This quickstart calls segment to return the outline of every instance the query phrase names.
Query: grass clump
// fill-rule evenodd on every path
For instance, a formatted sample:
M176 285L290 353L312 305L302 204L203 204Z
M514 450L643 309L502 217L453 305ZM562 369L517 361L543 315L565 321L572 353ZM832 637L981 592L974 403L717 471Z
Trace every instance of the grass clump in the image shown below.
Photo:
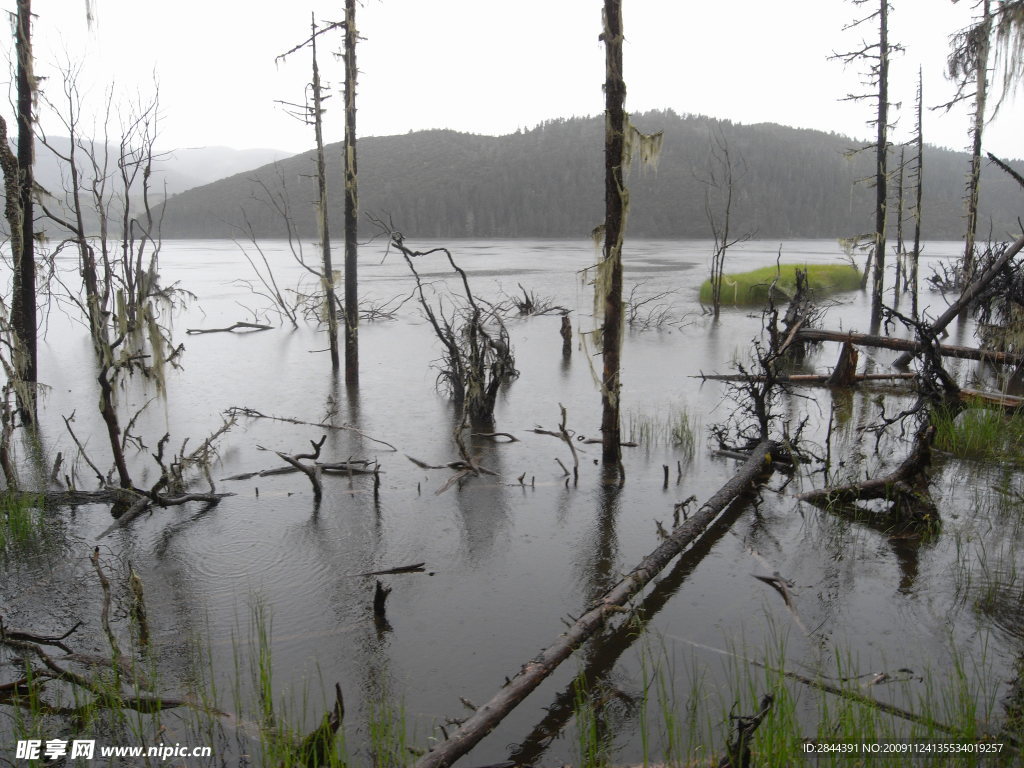
M25 544L37 538L42 530L41 498L23 494L5 492L0 495L0 552L9 545Z
M626 431L629 441L646 448L662 445L671 447L682 452L687 460L692 459L696 448L697 420L683 405L671 405L663 411L653 414L642 412L628 411L626 421Z
M762 305L767 302L770 288L776 277L775 300L787 300L796 291L796 269L807 271L809 290L816 296L823 296L839 292L860 289L861 273L856 267L848 264L784 264L770 266L743 273L723 275L721 298L722 304L740 306ZM699 296L701 303L708 304L712 303L712 287L709 279L701 285Z
M938 411L932 418L936 428L935 447L959 458L978 459L999 459L1005 461L1018 461L1024 446L1024 416L1016 414L1008 415L998 409L983 407L972 407L955 414L948 411Z

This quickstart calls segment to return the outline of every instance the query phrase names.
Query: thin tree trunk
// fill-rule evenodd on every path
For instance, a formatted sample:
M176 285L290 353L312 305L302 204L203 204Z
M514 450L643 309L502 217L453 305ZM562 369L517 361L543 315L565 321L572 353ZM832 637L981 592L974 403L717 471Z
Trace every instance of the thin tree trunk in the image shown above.
M982 141L984 128L988 81L987 72L990 34L992 19L990 0L983 0L983 16L982 21L984 32L980 36L975 71L976 91L972 130L971 129L972 143L967 192L967 223L963 264L963 285L968 285L973 277L975 265L975 245L977 233Z
M328 221L328 206L326 176L326 167L322 131L322 98L316 48L317 29L314 16L311 39L313 80L313 112L317 157L318 207L317 211L322 254L327 321L332 369L336 371L339 367L337 307L331 251L331 244Z
M872 330L876 330L881 320L884 279L886 239L887 198L887 165L888 85L889 54L887 17L888 13L888 0L880 0L879 28L878 98L876 149L876 197L873 277L872 282L872 298L871 321Z
M18 130L17 149L20 204L20 238L12 238L12 244L21 246L12 252L15 263L11 322L17 341L15 352L15 363L21 380L29 384L25 395L31 402L20 402L23 418L32 421L35 410L33 385L37 380L37 332L34 248L33 189L33 100L34 82L31 37L31 0L18 0L16 24L17 82L17 116Z
M765 441L758 445L736 474L689 519L673 530L670 536L614 587L597 600L594 607L581 616L557 641L521 667L519 673L485 704L479 708L450 736L417 762L413 768L446 768L471 749L500 723L531 692L628 601L642 590L667 564L705 531L731 502L765 472L771 472L775 464L772 454L778 450L777 444Z
M918 293L919 289L919 259L920 255L923 187L923 74L919 66L919 75L917 99L917 111L916 142L917 152L915 172L916 180L916 198L914 210L914 245L912 257L911 268L912 318L919 319Z
M349 387L359 385L358 341L357 240L357 214L358 206L356 144L356 82L357 78L356 55L357 31L355 17L355 0L346 0L345 11L345 42L344 47L345 69L345 130L344 143L345 201L344 210L345 232L345 336L346 382Z
M619 403L620 387L620 356L622 337L622 247L624 231L624 217L627 199L623 178L626 120L624 106L626 90L623 74L622 44L623 38L621 0L605 0L603 35L606 55L605 174L605 233L602 274L599 287L604 293L604 318L602 332L603 373L602 382L602 456L605 466L618 466L621 462Z

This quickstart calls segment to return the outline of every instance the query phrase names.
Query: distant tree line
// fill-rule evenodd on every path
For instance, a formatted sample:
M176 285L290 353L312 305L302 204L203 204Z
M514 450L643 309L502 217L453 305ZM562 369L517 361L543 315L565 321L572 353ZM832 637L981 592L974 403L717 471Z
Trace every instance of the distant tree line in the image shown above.
M440 130L412 132L406 135L360 139L361 211L390 218L405 235L428 238L491 237L585 237L603 216L602 181L603 121L600 117L551 120L529 130L497 138ZM736 189L732 213L733 229L771 238L842 237L873 232L874 190L852 182L875 174L871 153L852 153L859 144L846 136L770 124L742 125L701 116L681 116L669 111L634 115L631 122L642 131L664 130L664 142L658 170L634 171L628 180L631 198L630 235L649 238L710 238L712 234L705 215L705 190L700 181L711 145L712 129L719 130L732 151L744 158L746 170ZM316 238L317 225L312 201L317 200L311 152L179 194L167 201L162 230L164 237L236 237L243 209L260 237L283 237L285 232L278 218L268 215L255 192L257 178L273 189L285 186L300 233ZM964 232L963 175L967 154L928 148L929 173L924 193L922 229L926 239L961 239ZM1002 171L984 173L980 233L1001 237L1016 227L1016 218L1024 206L1024 191ZM341 151L328 147L328 194L334 199L344 198ZM330 226L341 228L341 210L332 210Z

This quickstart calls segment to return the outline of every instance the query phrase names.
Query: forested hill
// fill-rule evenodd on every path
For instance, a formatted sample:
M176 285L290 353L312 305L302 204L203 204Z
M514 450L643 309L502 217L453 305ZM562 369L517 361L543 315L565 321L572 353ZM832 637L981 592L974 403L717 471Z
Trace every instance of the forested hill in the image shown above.
M549 122L533 129L497 138L437 130L359 140L358 147L360 210L389 220L407 236L438 238L481 237L585 237L603 218L603 118L576 118ZM661 112L633 116L634 123L644 132L664 130L664 142L657 171L634 168L627 179L631 197L627 235L653 238L710 237L705 208L705 187L698 178L707 176L713 129L719 128L737 167L731 231L773 238L840 237L873 231L873 189L855 180L873 176L873 152L849 153L856 143L843 136L770 124L738 125L703 117ZM162 231L164 237L238 237L245 216L259 237L284 237L286 225L259 199L286 189L290 214L300 234L316 237L313 152L308 153L179 194L166 202ZM925 148L924 232L928 238L961 238L964 225L962 196L968 162L966 154ZM980 237L1004 237L1024 211L1024 191L998 168L986 163L983 175ZM337 143L328 147L331 232L341 233L342 193L341 147ZM360 215L361 236L371 234L372 225ZM895 222L895 203L890 205L890 222ZM897 147L891 168L899 163Z

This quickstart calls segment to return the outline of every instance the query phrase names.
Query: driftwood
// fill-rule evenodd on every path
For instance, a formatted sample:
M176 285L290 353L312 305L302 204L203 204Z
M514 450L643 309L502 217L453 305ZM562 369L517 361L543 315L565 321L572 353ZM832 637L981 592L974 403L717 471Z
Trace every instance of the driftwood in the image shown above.
M353 475L375 475L379 473L379 468L371 470L371 466L377 467L377 463L369 460L349 460L347 461L318 463L322 472L330 472ZM293 466L277 467L263 470L237 474L221 479L225 481L235 481L246 480L256 477L264 477L289 474L302 471Z
M324 434L319 441L310 441L313 449L313 453L303 454L286 454L280 451L273 451L276 455L292 467L306 475L313 487L314 499L318 501L322 497L321 466L317 462L322 447L327 438ZM312 465L303 464L301 459L309 459L313 461ZM264 451L269 450L257 444L257 449Z
M392 451L399 451L396 447L385 441L370 436L358 429L349 425L337 425L325 423L315 423L292 418L265 414L255 409L239 406L233 406L224 411L227 415L236 417L244 417L256 419L265 419L306 426L313 426L319 429L342 431L348 431L358 435L363 438L385 446Z
M935 333L942 331L956 316L962 312L1001 271L1010 260L1019 253L1024 245L1024 236L1021 236L1010 246L981 274L976 277L964 290L959 298L941 315L931 325L931 330ZM914 354L904 353L894 361L894 366L905 367Z
M425 572L425 562L421 562L414 564L367 572L352 574L353 577L373 576L412 573L420 573Z
M912 451L890 475L798 494L797 499L824 507L836 502L851 504L857 501L882 499L893 503L890 515L898 522L935 523L939 518L938 511L928 492L928 480L926 472L931 460L931 445L936 429L929 425L920 430L916 436Z
M849 342L855 345L877 347L909 352L915 354L920 353L924 347L919 341L858 333L803 328L796 334L797 340L814 342L821 341ZM943 356L963 359L982 360L998 363L1017 364L1024 362L1024 354L993 351L955 345L938 345L938 353Z
M691 517L675 529L670 536L645 558L614 587L597 600L559 639L522 667L517 675L506 683L492 699L477 709L457 730L417 762L414 768L445 768L470 750L586 640L605 624L612 615L623 611L622 606L645 587L668 563L704 532L733 500L766 472L774 468L773 455L781 449L777 444L764 440L752 453L747 461L734 476Z
M187 329L186 333L190 335L242 331L248 333L274 329L274 327L270 325L261 324L239 321L228 327L211 329Z
M118 529L123 528L150 509L154 504L161 507L178 506L192 502L204 502L211 505L217 505L222 498L236 495L229 492L218 492L216 493L188 493L172 497L153 494L148 495L140 493L124 513L119 516L111 525L98 535L97 540L101 539ZM125 489L121 489L118 493L123 494Z
M1000 393L987 392L968 388L960 388L959 393L960 399L968 403L997 407L1013 411L1024 408L1024 397Z

